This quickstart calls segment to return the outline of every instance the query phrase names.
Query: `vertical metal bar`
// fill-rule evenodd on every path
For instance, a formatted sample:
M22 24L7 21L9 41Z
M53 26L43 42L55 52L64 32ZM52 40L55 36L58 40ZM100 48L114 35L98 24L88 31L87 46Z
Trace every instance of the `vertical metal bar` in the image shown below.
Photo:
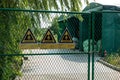
M93 12L91 13L92 17L92 80L94 80L94 31L95 33L94 28L94 23L95 13Z
M88 37L89 40L88 41L88 54L90 51L90 42L91 34L90 36L91 32L91 14L89 14L89 30L88 34L89 32Z
M89 16L89 32L88 37L89 37L88 50L88 80L90 80L90 40L91 36L90 38L91 34L90 36L91 32L91 14L87 15Z
M83 28L82 30L83 24L82 26L83 22L83 21L80 23L79 32L80 30L79 35L79 45L80 45L79 50L82 51L81 47L82 49L82 45L81 44L83 44L83 38L82 40L83 36L82 37L83 33ZM83 14L84 16L84 13Z
M90 53L88 53L88 80L90 80Z

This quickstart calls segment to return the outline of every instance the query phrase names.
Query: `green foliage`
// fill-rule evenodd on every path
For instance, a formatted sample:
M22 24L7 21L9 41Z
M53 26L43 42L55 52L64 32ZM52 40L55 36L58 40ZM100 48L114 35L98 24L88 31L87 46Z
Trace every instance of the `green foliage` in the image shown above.
M25 33L28 28L32 29L33 32L36 36L38 41L39 40L40 40L38 36L43 35L43 32L46 30L44 29L39 28L41 27L37 27L35 22L36 20L32 18L30 13L19 12L5 11L0 11L0 21L2 22L0 26L0 40L1 38L0 43L0 54L21 54L21 50L19 48L19 44L23 37ZM0 79L3 80L13 80L17 75L21 75L20 70L21 70L22 62L22 57L18 57L12 56L10 57L6 56L2 57L0 56L1 57L0 60ZM30 24L33 23L35 24Z
M104 58L105 61L115 66L120 67L120 57L119 53L112 53L108 55Z
M45 28L35 28L34 32L35 36L35 37L39 43L41 40L42 40L47 29Z
M53 32L55 34L59 34L60 28L58 22L58 17L55 17L52 21L50 28Z
M19 43L18 43L20 40L20 34L18 37L18 35L20 32L19 27L18 30L15 24L17 24L17 22L15 18L17 17L14 12L12 13L11 13L7 11L5 12L0 12L1 13L0 17L0 21L3 23L0 25L0 39L1 37L0 46L0 54L14 54L18 53L17 54L21 53L21 52L18 46ZM2 57L0 56L0 79L3 80L12 80L17 76L15 75L20 75L20 69L22 62L22 57L12 57L12 56L10 57L6 56Z
M63 11L67 11L65 10L70 11L81 11L82 5L82 4L81 0L20 0L19 3L21 6L21 8L35 9L48 10L53 10L51 9L60 10L61 9ZM84 0L84 1L87 5L89 3L88 0Z
M90 53L92 50L93 44L93 40L92 39L88 40L90 39L86 39L83 43L83 48L84 52L88 52L89 50L89 45L90 47ZM97 49L97 46L95 44L94 46L94 51L98 50ZM90 42L90 43L89 44L89 42Z
M1 73L0 74L0 79L3 80L13 80L16 76L17 75L21 76L19 75L21 75L20 71L22 63L22 57L17 57L9 56L5 56L0 58L1 59L0 62L1 63L0 66ZM4 60L4 61L3 62L3 60Z
M31 16L26 13L20 12L3 11L0 11L0 23L1 21L0 28L0 54L20 54L21 52L21 51L18 46L25 31L28 27L29 26L31 26L30 19L31 21L31 17L28 16ZM17 75L21 75L20 70L21 70L22 62L22 57L8 56L0 56L0 80L13 80ZM14 0L10 2L8 1L3 1L0 3L0 7L3 8L8 7L12 8L17 7L18 4L17 4L15 0Z

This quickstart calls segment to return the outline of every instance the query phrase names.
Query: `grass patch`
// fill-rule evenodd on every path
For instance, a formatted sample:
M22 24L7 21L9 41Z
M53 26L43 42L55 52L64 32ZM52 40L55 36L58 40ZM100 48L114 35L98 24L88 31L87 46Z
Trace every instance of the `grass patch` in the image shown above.
M120 67L120 53L112 53L108 55L104 58L104 62L105 61L117 67Z

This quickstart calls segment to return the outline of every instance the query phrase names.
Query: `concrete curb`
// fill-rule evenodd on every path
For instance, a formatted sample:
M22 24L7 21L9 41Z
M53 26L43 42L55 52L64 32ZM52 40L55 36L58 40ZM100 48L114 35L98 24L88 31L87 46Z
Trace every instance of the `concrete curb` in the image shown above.
M97 61L101 63L104 65L106 65L106 66L111 68L119 72L120 72L120 67L117 67L106 62L101 59Z

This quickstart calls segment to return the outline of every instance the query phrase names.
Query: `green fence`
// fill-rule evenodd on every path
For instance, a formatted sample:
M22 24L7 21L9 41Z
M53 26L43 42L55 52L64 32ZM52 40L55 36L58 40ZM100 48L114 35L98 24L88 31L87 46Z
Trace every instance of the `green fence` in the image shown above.
M120 42L119 38L120 34L119 28L120 29L119 25L120 19L119 20L120 13L118 12L94 12L90 13L70 12L52 11L30 10L15 9L9 8L0 8L0 31L0 40L1 38L0 45L0 79L3 80L92 80L111 80L109 79L115 80L119 80L120 63L120 49L119 51L120 45L119 46ZM55 39L56 43L52 43L53 44L64 44L68 45L65 43L60 43L61 38L65 30L67 29L73 42L73 43L70 44L75 44L75 48L73 49L61 49L51 49L52 46L47 49L42 49L34 47L34 45L49 44L51 43L48 43L41 43L42 40L45 34L48 29L50 30L52 34ZM37 42L36 43L32 43L34 49L20 49L19 45L22 44L21 42L25 34L29 28L32 32ZM27 45L26 43L23 44ZM92 65L89 64L91 63Z
M0 36L1 40L0 45L0 79L3 80L90 80L90 56L89 52L90 44L89 46L90 34L90 17L89 13L69 12L50 11L32 10L11 9L7 8L0 8L0 23L1 21L0 30ZM50 29L50 30L52 34L55 39L56 43L51 43L54 44L67 44L65 43L59 43L63 33L66 28L67 28L69 32L73 42L74 45L75 43L75 48L73 49L39 49L28 49L24 49L20 50L19 45L23 43L20 43L22 40L28 28L29 29L30 29L34 36L37 42L38 43L24 43L26 45L29 44L35 45L37 44L41 45L42 44L51 44L49 43L41 43L42 40L47 30ZM85 24L85 27L81 25Z
M92 57L92 80L119 80L120 78L120 73L119 75L120 69L120 50L119 52L120 46L120 39L119 41L120 37L119 38L120 34L120 12L106 11L102 11L104 12L93 12L92 15L92 30L93 28L92 34L93 38L92 36L94 42L93 49L94 51Z
M89 76L88 75L88 54L83 53L83 54L76 51L76 53L69 53L72 51L63 50L64 53L57 53L58 51L54 50L55 53L45 53L40 54L40 51L39 54L27 54L5 55L1 55L1 57L6 58L6 60L23 57L24 55L24 60L23 58L21 66L19 66L16 61L13 61L14 65L9 65L9 69L10 67L13 71L16 67L18 71L19 68L21 70L15 74L14 72L13 76L6 77L6 75L4 79L4 75L1 79L12 80L10 79L15 78L15 80L62 80L60 79L65 80L63 79L70 80L79 80L79 79L83 80L87 80ZM10 74L10 72L8 72L8 69L5 65L2 69L3 73L7 75L8 74ZM41 50L43 52L48 50ZM50 50L49 51L49 52L51 51L53 52L53 50ZM35 53L35 50L34 51ZM61 49L60 51L61 52ZM68 53L65 53L66 52ZM12 71L11 72L12 74ZM16 75L18 76L15 76Z

